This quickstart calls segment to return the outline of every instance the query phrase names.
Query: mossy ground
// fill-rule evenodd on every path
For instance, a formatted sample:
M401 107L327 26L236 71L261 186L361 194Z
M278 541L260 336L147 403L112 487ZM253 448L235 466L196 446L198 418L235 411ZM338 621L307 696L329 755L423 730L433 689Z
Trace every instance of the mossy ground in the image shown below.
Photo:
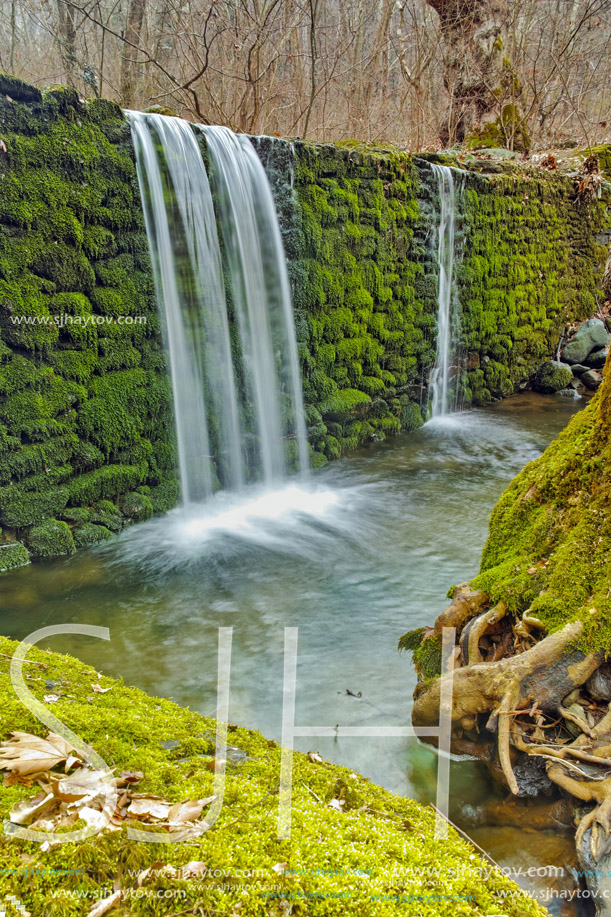
M611 652L611 374L607 362L603 384L588 406L574 417L568 426L537 461L528 464L504 492L491 517L489 537L483 553L481 571L473 585L490 593L493 601L503 599L514 614L520 614L528 608L553 631L578 616L585 621L584 647Z
M485 866L467 842L450 829L448 840L434 839L434 811L393 795L344 768L295 754L291 841L276 839L280 748L257 733L230 726L229 743L247 753L249 759L228 768L225 803L218 822L203 838L175 845L136 843L127 839L123 830L41 853L37 845L3 837L0 841L0 897L15 894L34 915L69 917L86 914L93 901L116 880L126 887L134 884L137 873L157 862L179 866L202 860L211 872L202 880L171 880L160 875L145 887L153 894L129 897L111 913L136 915L188 913L198 904L206 914L239 915L360 915L378 917L416 911L422 917L442 915L465 917L501 912L516 917L545 913L500 873L483 880L477 870ZM51 680L60 699L51 710L118 770L143 770L145 777L140 787L174 801L210 795L214 776L206 764L214 750L214 721L110 679L101 679L107 694L94 694L91 685L99 679L94 670L67 656L32 649L27 657L43 666L25 665L27 686L40 699L47 693L46 682ZM45 735L47 730L19 703L7 674L15 643L0 637L1 731L3 737L15 729ZM35 792L19 786L3 789L0 798L4 818L16 801ZM327 806L343 788L349 801L343 814ZM185 892L183 899L157 897L165 889ZM421 895L410 907L396 896ZM161 746L168 740L177 743L170 751Z

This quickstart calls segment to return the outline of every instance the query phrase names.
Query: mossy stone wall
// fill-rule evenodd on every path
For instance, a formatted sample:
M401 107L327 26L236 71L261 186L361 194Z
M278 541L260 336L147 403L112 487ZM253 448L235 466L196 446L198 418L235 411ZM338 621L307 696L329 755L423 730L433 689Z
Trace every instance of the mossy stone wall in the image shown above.
M469 173L464 193L465 254L456 271L462 311L462 346L467 370L464 400L478 404L509 394L529 379L535 367L555 352L564 327L575 320L589 318L605 298L599 286L606 258L610 225L608 189L594 202L576 200L575 179L540 169L527 170L508 164L500 174Z
M178 499L171 393L161 337L129 127L117 105L100 100L84 104L72 90L59 88L44 93L15 79L0 76L0 523L4 543L23 539L39 557L103 541L125 524L171 508ZM315 467L361 444L420 426L426 413L426 381L435 358L437 297L436 232L436 184L428 163L395 150L347 144L327 145L259 138L253 140L272 180L279 209L292 284L308 426ZM463 388L466 402L480 403L507 393L527 379L535 365L554 351L563 324L592 314L608 238L607 194L594 203L576 203L573 179L508 164L493 166L472 163L464 178L456 276L462 307ZM604 166L611 155L600 150Z
M0 524L6 538L23 537L37 556L72 553L76 545L106 539L110 530L117 531L137 506L144 515L171 508L177 498L170 392L160 334L129 129L118 106L102 101L82 104L73 90L57 89L41 95L37 90L14 81L0 85L0 380Z

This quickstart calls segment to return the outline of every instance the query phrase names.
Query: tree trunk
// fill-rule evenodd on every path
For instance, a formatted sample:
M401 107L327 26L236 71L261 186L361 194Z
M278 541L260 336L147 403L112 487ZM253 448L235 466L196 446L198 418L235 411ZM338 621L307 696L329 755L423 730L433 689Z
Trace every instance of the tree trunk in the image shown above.
M141 43L142 28L145 12L146 0L131 0L128 10L124 38L125 42L121 64L120 87L122 104L128 108L133 106L135 102L138 84L138 69L139 65L137 61L138 49Z
M445 146L464 141L467 136L498 116L498 96L492 91L501 87L503 74L503 61L507 54L507 34L510 15L508 0L426 0L439 16L443 45L444 83L450 96L449 105L439 125L440 139Z
M62 62L64 63L66 83L75 88L76 44L75 11L73 7L61 0L57 0L58 20L59 25L58 32Z

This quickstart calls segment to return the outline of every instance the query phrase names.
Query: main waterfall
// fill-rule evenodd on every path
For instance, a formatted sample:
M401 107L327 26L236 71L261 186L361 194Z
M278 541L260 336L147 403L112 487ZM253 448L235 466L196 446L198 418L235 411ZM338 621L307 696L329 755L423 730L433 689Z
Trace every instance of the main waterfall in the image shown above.
M173 387L179 467L184 504L205 502L219 487L236 491L249 481L262 481L267 487L283 481L290 470L305 471L309 463L291 296L279 226L269 182L250 140L223 128L202 128L210 161L210 181L203 160L195 127L180 118L129 112L156 290Z
M446 415L458 407L458 387L452 375L452 360L457 356L455 344L457 320L453 307L453 294L456 224L456 203L457 193L452 169L444 165L430 164L437 181L439 200L439 215L437 245L437 254L439 270L437 325L437 345L436 358L429 382L429 400L431 417L435 418Z

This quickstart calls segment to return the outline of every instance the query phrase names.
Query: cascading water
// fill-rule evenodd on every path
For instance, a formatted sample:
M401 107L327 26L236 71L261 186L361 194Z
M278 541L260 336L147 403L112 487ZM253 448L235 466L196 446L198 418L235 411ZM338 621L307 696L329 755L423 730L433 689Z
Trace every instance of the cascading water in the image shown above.
M219 486L238 491L246 481L262 479L268 487L285 479L289 464L305 472L308 454L291 298L280 232L270 187L262 166L248 138L236 136L226 129L205 129L214 171L212 190L193 126L179 118L129 112L157 297L161 313L173 387L180 477L184 504L199 503L209 499ZM290 463L287 457L287 442L296 441ZM235 319L239 335L231 333ZM225 273L229 278L226 296Z
M307 445L293 313L286 264L273 196L264 168L248 136L234 134L227 127L202 127L210 159L210 177L215 196L219 221L226 249L234 307L241 340L244 364L251 369L246 380L246 397L254 404L264 479L268 485L284 475L285 455L283 440L283 401L288 397L287 411L293 411L299 466L307 468Z
M444 165L430 164L437 181L440 205L438 229L438 254L439 275L437 325L437 347L436 358L429 382L429 394L430 416L436 418L446 415L457 408L457 387L451 385L452 359L455 354L453 330L456 324L453 312L453 279L455 252L456 201L457 196L452 169Z

